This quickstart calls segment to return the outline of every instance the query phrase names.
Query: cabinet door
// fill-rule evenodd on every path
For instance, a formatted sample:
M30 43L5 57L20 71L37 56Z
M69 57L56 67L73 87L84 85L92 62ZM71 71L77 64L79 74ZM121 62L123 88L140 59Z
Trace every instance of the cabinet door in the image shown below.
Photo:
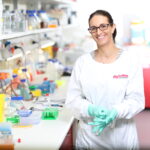
M68 132L68 133L65 138L62 145L61 144L60 150L73 150L73 139L72 130L72 126L69 131Z
M150 108L150 68L143 68L144 81L144 85L145 99L145 108Z

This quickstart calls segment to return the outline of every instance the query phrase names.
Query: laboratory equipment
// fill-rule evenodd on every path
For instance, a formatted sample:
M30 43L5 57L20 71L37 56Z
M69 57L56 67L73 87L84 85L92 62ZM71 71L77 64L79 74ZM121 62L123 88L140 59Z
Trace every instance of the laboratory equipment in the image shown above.
M18 124L20 121L20 117L17 115L13 115L15 116L6 117L6 122L11 122L13 124Z
M41 120L41 112L37 111L34 111L30 110L29 109L29 114L27 117L26 115L22 116L24 115L20 116L20 124L19 122L18 126L25 126L39 124ZM30 111L32 112L30 115Z
M20 117L28 117L32 114L32 110L24 109L20 110L17 111L17 112Z
M59 112L57 108L45 108L45 109L42 113L42 119L45 120L53 120L57 119L58 115Z
M26 81L26 79L22 79L20 80L21 82L18 88L20 89L20 93L21 95L24 99L25 100L29 100L33 97L32 96L30 93L28 85Z
M23 109L25 108L23 103L22 100L23 102L23 97L21 96L13 96L11 97L10 106L15 108L16 110L20 109L18 110Z

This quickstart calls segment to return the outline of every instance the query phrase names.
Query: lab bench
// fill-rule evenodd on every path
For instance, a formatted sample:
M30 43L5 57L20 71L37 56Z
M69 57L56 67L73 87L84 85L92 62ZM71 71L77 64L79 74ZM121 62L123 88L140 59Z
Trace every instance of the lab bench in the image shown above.
M9 140L6 144L0 146L0 150L67 150L72 150L73 146L72 133L72 126L74 119L74 118L70 110L64 107L64 103L66 97L66 93L68 80L70 78L64 78L62 79L66 81L64 85L56 89L55 93L45 97L39 97L39 102L44 103L42 102L44 99L48 99L50 104L54 104L53 108L54 107L58 107L58 115L56 119L49 120L45 120L41 119L39 123L28 125L12 126L13 143L12 144ZM24 106L27 108L36 107L34 101L24 101ZM37 112L42 113L39 108L39 112L37 109ZM61 104L63 107L59 107Z
M17 126L12 128L13 136L13 143L8 142L8 143L5 144L0 146L0 150L60 150L65 150L66 148L71 150L72 148L73 143L72 138L72 128L73 120L74 120L73 116L69 110L65 108L61 108L59 111L59 114L57 119L55 120L41 120L39 124L26 126L21 126L17 127Z
M67 134L70 129L73 122L73 117L69 111L68 109L62 108L59 112L58 118L55 120L42 120L39 124L27 127L25 127L13 128L14 141L15 147L14 149L17 150L56 150L60 149L63 142ZM18 140L18 139L20 139L19 143ZM69 142L68 144L70 144Z

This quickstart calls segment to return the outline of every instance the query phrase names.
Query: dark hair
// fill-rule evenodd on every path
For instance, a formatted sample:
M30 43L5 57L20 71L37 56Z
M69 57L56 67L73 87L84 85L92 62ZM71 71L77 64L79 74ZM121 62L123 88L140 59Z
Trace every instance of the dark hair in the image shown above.
M91 14L88 21L90 22L90 20L91 20L93 16L97 15L101 15L107 17L108 19L108 23L109 21L110 25L113 25L114 24L113 19L109 12L108 12L104 10L97 10ZM115 38L117 34L117 31L115 27L115 30L112 36L113 36L113 39L115 43Z

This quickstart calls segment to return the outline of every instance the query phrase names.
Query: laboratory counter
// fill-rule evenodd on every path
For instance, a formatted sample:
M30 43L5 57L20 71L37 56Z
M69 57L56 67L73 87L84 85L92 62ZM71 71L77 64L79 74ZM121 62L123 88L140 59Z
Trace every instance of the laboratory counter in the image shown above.
M14 138L13 136L15 146L14 149L17 150L56 150L60 149L67 134L70 129L74 119L72 115L68 109L63 108L59 110L59 114L57 119L55 120L42 120L39 124L31 126L13 128L13 132Z
M72 134L72 125L74 120L73 116L70 111L66 108L61 108L56 119L44 120L42 119L38 122L34 120L33 121L34 124L24 125L17 125L12 127L12 135L10 139L10 137L6 140L4 142L0 141L0 150L66 150L66 146L68 150L72 150L73 145Z
M34 108L34 109L31 116L33 118L26 120L20 120L25 123L18 125L13 125L12 128L12 144L11 142L5 143L2 145L0 143L0 150L60 150L65 150L67 146L67 150L72 149L72 126L74 119L72 114L70 110L64 107L64 103L66 96L66 92L68 80L68 78L63 78L63 81L64 79L66 84L65 84L56 89L55 93L52 94L46 97L39 97L37 101L37 99L29 102L27 101L24 102L24 106L29 109L30 108ZM43 110L41 106L46 102L43 101L48 101L45 103L49 105L54 104L53 108L58 108L58 114L56 118L54 119L42 119L42 118L42 116L39 117L38 114L43 115L42 114ZM40 120L36 118L41 118Z

